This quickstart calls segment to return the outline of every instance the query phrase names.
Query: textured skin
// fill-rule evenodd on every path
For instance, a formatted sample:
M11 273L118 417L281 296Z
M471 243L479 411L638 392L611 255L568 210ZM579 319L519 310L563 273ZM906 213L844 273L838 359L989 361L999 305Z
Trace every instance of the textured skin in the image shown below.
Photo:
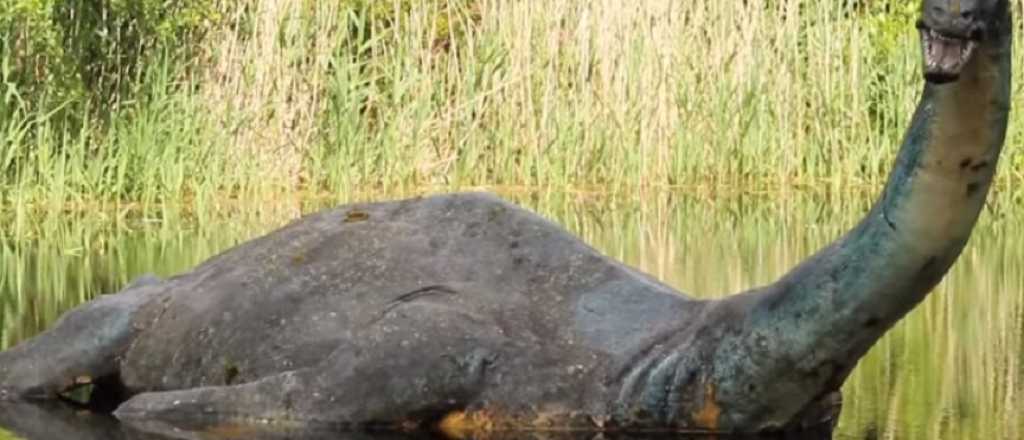
M1010 85L1010 21L1006 0L957 1L958 8L973 7L985 31L978 50L954 83L927 84L892 173L880 200L855 228L771 285L716 301L696 301L595 251L558 226L530 212L487 194L456 194L382 203L349 205L307 216L280 230L227 251L187 273L162 282L150 280L75 309L49 331L0 355L0 396L48 398L91 377L108 398L131 397L115 411L119 418L195 429L227 423L265 423L280 427L413 429L434 427L454 436L528 429L717 431L744 432L796 430L834 423L840 405L838 389L858 360L880 336L926 296L961 252L984 202L1006 132ZM946 20L936 11L952 13L947 0L926 0L923 26L954 34L964 20Z
M486 409L511 423L531 424L535 419L570 416L572 412L606 416L640 398L659 400L658 396L629 396L619 408L623 385L664 338L694 333L707 304L686 299L669 288L602 255L549 221L488 194L456 194L389 203L348 206L309 216L273 234L237 248L164 285L165 293L136 314L137 325L144 328L120 363L123 380L131 392L187 390L178 394L144 395L128 403L119 413L188 418L200 410L183 403L196 401L218 412L250 418L315 420L327 423L390 424L435 419L455 409ZM688 423L688 417L665 413L659 422ZM169 398L184 404L163 408Z

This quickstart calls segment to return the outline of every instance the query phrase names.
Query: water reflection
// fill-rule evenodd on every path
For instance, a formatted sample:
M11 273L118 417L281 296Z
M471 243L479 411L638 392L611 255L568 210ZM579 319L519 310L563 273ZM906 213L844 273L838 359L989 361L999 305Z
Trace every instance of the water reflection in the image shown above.
M366 434L323 431L290 431L266 429L262 430L238 426L225 426L205 431L188 431L156 425L131 426L122 424L109 415L78 411L60 403L44 404L23 404L0 404L0 424L9 430L12 435L11 439L36 440L159 440L182 439L224 440L235 439L260 440L323 440L332 439L371 440L413 439L417 437L383 433L370 435Z
M429 433L411 434L388 432L355 432L323 429L319 430L292 430L231 425L225 425L201 431L189 431L157 424L143 425L124 425L107 415L78 411L61 404L24 404L0 404L0 424L10 432L9 436L0 435L0 439L47 440L241 440L437 440L441 437ZM783 437L688 436L633 433L536 432L504 432L470 440L657 440L668 439L705 440L822 440L830 438L827 433L810 432L797 436L791 435Z
M1024 386L1024 220L1011 214L1017 208L997 198L986 212L965 253L941 287L883 339L859 365L844 388L846 403L836 438L965 439L1024 438L1024 405L1020 401ZM733 196L711 199L671 193L600 195L541 192L509 196L554 219L602 251L638 267L697 297L715 297L772 281L791 266L847 229L866 210L870 198L847 195L774 194L767 196ZM299 200L254 207L227 204L186 211L167 206L130 213L112 210L71 213L16 214L0 219L0 345L5 347L41 331L65 310L100 293L114 291L139 274L151 271L163 276L183 271L217 252L282 225L298 215L337 203L333 200ZM0 425L33 437L17 423L45 416L22 411L17 417L0 419ZM53 433L60 425L86 429L79 416L54 418ZM189 438L220 438L211 433L191 433ZM145 438L113 435L102 438ZM61 438L91 438L84 434Z

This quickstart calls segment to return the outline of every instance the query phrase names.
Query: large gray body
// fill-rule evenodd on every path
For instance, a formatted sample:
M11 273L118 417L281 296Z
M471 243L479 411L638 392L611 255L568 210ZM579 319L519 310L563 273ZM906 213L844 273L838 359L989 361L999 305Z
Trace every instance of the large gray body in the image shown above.
M306 372L332 384L296 397L295 405L309 407L290 416L299 419L309 417L334 422L389 422L421 412L436 416L459 408L488 408L499 413L525 415L577 411L588 414L611 414L622 390L622 381L668 336L683 333L705 309L702 303L684 298L660 283L605 257L549 221L488 194L458 194L380 204L346 206L307 217L268 236L246 244L210 260L193 271L147 289L158 291L135 317L135 326L143 330L120 360L122 379L132 393L242 384L289 371ZM343 403L353 406L332 414L311 414ZM396 412L395 400L413 405ZM387 400L375 411L372 400ZM275 414L249 416L274 418Z
M70 312L50 331L0 355L0 380L19 383L18 393L43 397L63 392L84 378L109 395L114 387L126 401L115 413L121 418L170 420L180 423L262 423L343 428L438 428L446 430L493 431L534 428L704 430L732 429L747 422L748 412L722 409L718 391L761 389L748 375L729 373L726 381L715 357L745 358L749 354L718 342L743 337L753 296L736 296L727 301L700 301L687 298L662 283L602 255L555 224L490 194L462 193L381 203L349 205L305 217L281 229L216 256L188 273L163 281L146 279L117 294L105 296ZM812 410L810 422L831 422L836 401L827 399L824 411ZM32 365L59 365L58 369L36 368Z

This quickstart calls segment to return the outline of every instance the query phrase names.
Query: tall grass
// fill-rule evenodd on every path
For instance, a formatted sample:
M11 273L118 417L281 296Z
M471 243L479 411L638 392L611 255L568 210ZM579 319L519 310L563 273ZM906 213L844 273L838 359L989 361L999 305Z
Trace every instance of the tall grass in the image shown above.
M295 192L337 194L412 187L518 186L617 190L657 187L679 187L699 190L875 187L885 175L921 87L916 32L909 23L894 44L879 44L871 21L826 1L786 0L771 2L638 2L623 0L566 0L543 5L493 0L395 1L386 21L350 5L359 3L304 0L238 0L225 15L191 60L157 54L143 67L136 100L112 109L84 109L110 114L110 124L87 124L71 133L50 114L19 110L17 85L3 81L6 120L0 126L0 196L5 204L191 201L228 197L262 200ZM1019 182L1024 174L1016 147L1022 139L1019 111L1014 114L1000 183Z

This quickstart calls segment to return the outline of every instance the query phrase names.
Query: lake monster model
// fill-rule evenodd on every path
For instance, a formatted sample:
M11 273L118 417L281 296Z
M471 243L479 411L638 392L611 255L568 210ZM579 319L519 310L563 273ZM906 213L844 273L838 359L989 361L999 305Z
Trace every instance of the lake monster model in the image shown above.
M344 428L440 429L450 434L527 429L718 431L733 432L785 431L834 422L839 408L839 388L861 356L938 283L964 247L986 198L1005 136L1010 100L1011 19L1007 0L924 0L919 25L926 84L893 171L878 202L855 228L772 284L719 300L694 300L595 251L552 222L487 194L455 194L392 202L349 205L305 217L280 230L227 251L187 273L165 280L143 278L117 294L102 296L67 313L52 329L0 354L0 393L7 400L53 399L82 384L93 384L93 404L108 404L122 420L157 420L174 425L201 426L227 422Z

